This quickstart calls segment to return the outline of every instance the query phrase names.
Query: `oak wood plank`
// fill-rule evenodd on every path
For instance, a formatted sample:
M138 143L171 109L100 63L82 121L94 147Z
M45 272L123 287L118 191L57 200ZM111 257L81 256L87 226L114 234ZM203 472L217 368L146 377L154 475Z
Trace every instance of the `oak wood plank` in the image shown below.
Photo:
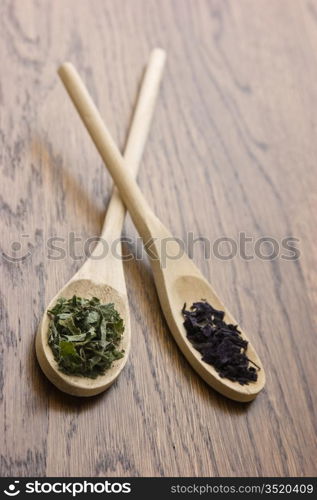
M317 1L284 0L159 0L108 0L28 1L4 0L0 3L0 206L1 210L0 305L0 475L99 476L303 476L316 475L317 451L317 393L316 356L317 266L315 217L317 206L316 184L317 74ZM162 317L148 262L140 257L141 247L129 217L123 234L131 240L124 251L135 256L124 263L131 307L132 347L129 363L113 388L101 396L84 401L61 394L42 375L35 360L34 335L46 303L84 262L84 241L99 233L111 189L110 178L57 78L56 69L63 60L71 60L84 79L119 144L123 147L141 73L151 48L161 46L168 51L168 63L159 102L139 176L139 184L159 217L178 236L185 239L189 232L214 242L223 236L237 240L242 232L253 239L246 248L253 257L256 238L273 237L282 249L282 239L291 236L298 238L299 260L283 260L280 255L274 260L205 258L202 242L194 244L193 258L249 334L266 368L267 387L251 405L236 404L215 393L195 374L177 348ZM47 242L53 237L64 238L58 243L64 252L57 261ZM81 238L73 246L72 237Z

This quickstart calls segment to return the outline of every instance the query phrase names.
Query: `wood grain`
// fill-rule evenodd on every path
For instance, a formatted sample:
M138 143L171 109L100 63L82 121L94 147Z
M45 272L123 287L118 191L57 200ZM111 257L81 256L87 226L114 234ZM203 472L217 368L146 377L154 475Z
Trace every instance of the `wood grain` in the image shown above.
M316 46L317 42L317 2L289 0L243 0L237 1L171 0L129 0L5 1L0 2L0 57L2 68L0 79L1 330L0 343L0 475L215 476L301 476L316 475L317 452L316 316L317 304L315 239L317 130ZM138 258L141 248L130 220L126 223L124 235L135 241L124 249L137 257L125 263L132 319L132 349L128 364L115 385L105 394L85 402L62 394L44 378L35 360L34 335L46 304L84 261L83 240L99 234L112 183L55 74L59 63L70 59L79 70L118 143L123 147L143 67L153 46L161 46L168 51L168 64L160 99L139 177L139 184L157 215L182 239L190 231L213 242L223 236L237 239L241 231L254 238L268 236L280 242L289 235L298 238L299 260L232 259L205 258L201 243L195 244L193 258L248 333L266 368L267 389L250 405L239 405L216 394L195 374L177 348L162 317L147 260ZM47 240L54 236L64 238L65 255L59 261L48 257ZM74 236L82 239L75 244L75 256L67 242ZM27 256L23 261L13 262L11 257Z

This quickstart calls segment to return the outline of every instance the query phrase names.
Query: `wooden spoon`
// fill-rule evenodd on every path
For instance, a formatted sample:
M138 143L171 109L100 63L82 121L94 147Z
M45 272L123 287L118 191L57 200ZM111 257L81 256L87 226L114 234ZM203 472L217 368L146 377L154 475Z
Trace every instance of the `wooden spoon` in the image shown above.
M123 159L84 85L74 68L67 65L60 68L59 74L87 129L113 178L128 209L136 227L142 238L150 258L156 286L162 309L170 329L178 345L189 362L204 380L217 391L234 400L245 402L252 400L265 385L265 374L261 363L252 345L248 344L247 357L261 368L258 373L258 380L247 385L242 385L225 378L221 378L215 369L210 365L202 361L200 353L195 349L186 337L181 310L185 302L189 306L194 302L205 299L214 307L225 312L225 321L236 324L236 321L221 301L213 288L185 253L181 246L153 213L125 164L129 163ZM248 340L244 332L240 328L243 338Z
M96 246L92 255L81 268L59 292L52 300L45 311L36 336L36 352L39 363L44 373L54 385L64 392L78 396L90 396L95 395L107 389L115 380L123 369L128 357L130 346L130 320L127 294L122 262L118 255L121 245L116 245L116 252L108 251L106 256L101 258L105 250L105 241L109 248L120 240L126 210L115 187L114 188L103 227L100 240ZM48 343L48 333L49 319L47 311L51 309L59 297L70 298L74 295L86 298L97 297L103 303L113 302L124 321L125 328L120 349L124 349L125 353L123 358L114 362L112 366L105 374L93 379L65 374L60 371ZM165 62L165 52L160 49L155 49L151 54L144 77L125 150L125 157L131 169L131 175L136 175L148 134ZM63 71L75 71L70 63L66 63L63 67Z

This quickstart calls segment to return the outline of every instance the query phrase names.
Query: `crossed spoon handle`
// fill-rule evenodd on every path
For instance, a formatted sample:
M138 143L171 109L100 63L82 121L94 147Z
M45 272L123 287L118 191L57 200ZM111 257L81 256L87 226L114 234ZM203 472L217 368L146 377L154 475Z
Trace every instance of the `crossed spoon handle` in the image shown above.
M146 226L142 232L135 219L141 224L143 230L143 218L150 212L150 208L136 182L132 173L128 172L128 168L134 167L130 165L127 159L123 158L102 119L78 72L72 64L67 62L59 68L58 73L65 87L84 123L100 154L109 169L122 198L127 206L134 221L142 237L148 233Z

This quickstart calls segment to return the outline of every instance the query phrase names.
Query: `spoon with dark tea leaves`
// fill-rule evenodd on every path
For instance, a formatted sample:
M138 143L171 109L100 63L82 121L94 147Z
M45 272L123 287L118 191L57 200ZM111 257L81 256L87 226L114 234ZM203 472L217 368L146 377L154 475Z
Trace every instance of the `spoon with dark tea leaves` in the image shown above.
M140 235L149 255L159 298L162 309L170 329L178 345L191 365L207 383L220 393L234 400L243 402L252 401L265 385L265 373L260 360L250 342L248 342L246 354L248 359L258 369L256 381L242 385L236 381L221 376L214 366L202 360L201 354L194 347L186 335L182 310L185 302L189 306L204 299L216 309L224 312L224 320L227 325L235 325L236 321L221 301L213 288L188 256L184 252L179 243L153 213L125 164L127 163L122 157L77 72L71 66L63 66L60 71L60 75L68 92L99 152L112 176L114 181ZM239 328L241 339L248 341L246 334Z
M119 254L120 248L117 244L120 240L126 210L117 190L114 189L108 208L100 240L97 244L91 256L80 269L58 293L52 300L45 311L36 336L36 352L39 363L43 371L50 381L64 392L78 396L92 396L105 390L114 382L121 372L127 360L130 346L130 323L129 308L122 261ZM95 378L74 374L64 373L60 368L49 344L50 321L51 311L58 309L61 297L66 299L71 306L73 297L76 305L76 296L81 308L81 299L89 299L91 308L100 310L106 304L114 304L115 314L119 313L123 321L124 330L118 347L122 356L121 359L116 359L106 371ZM152 53L144 76L133 118L125 151L126 162L131 169L131 175L136 174L142 155L149 129L165 61L165 52L160 49L155 49ZM77 335L78 344L74 344L79 353L74 352L74 359L82 353L81 335ZM66 63L60 70L61 76L65 72L74 71L72 64ZM102 352L93 352L92 359L88 361L93 363L102 356ZM109 250L116 243L116 252L108 251L106 255L101 258L105 251L105 241ZM76 332L77 327L71 319L70 329ZM61 352L62 346L63 339L56 347L56 352ZM82 300L86 306L85 315L87 312L87 300ZM65 364L68 358L66 349ZM66 342L66 346L74 347ZM106 344L106 338L101 340Z

